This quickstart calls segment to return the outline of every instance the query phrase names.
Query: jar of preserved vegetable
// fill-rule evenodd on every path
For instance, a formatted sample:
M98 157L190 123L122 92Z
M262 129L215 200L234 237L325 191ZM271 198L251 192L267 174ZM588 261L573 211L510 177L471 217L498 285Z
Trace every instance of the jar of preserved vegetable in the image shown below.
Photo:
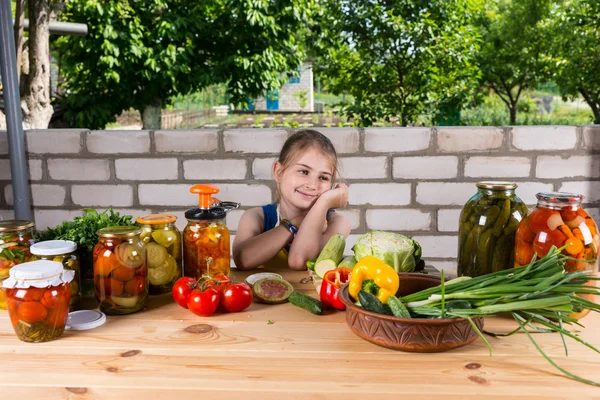
M478 192L468 200L460 215L458 257L458 265L457 272L458 276L469 276L474 277L501 270L512 268L515 240L515 234L519 223L528 213L527 207L515 193L517 183L505 182L486 181L477 183Z
M211 196L220 190L214 185L195 185L189 191L199 195L199 207L187 210L185 214L188 223L184 231L184 276L199 278L206 274L212 275L221 274L228 276L230 272L230 233L225 223L226 211L240 207L239 203L227 202L222 202Z
M71 294L70 283L74 276L74 271L65 270L62 263L45 260L38 260L21 264L11 269L9 278L3 281L3 287L6 293L6 300L12 325L19 339L26 342L44 342L56 339L63 334L67 321Z
M40 260L47 260L59 262L63 265L64 269L74 271L74 277L70 284L71 294L70 311L78 310L80 307L81 296L80 263L76 242L65 240L49 240L47 241L39 242L32 245L30 249L33 259Z
M177 217L170 214L153 214L136 218L137 223L141 225L142 232L140 236L146 247L149 288L150 294L170 293L173 285L182 275L182 247L181 234L175 225Z
M100 309L107 314L129 314L140 310L145 306L148 296L148 289L146 257L146 249L140 237L141 228L133 226L120 226L100 229L97 233L99 240L93 251L94 286L96 297L100 304Z
M31 260L30 246L34 242L32 234L34 223L26 220L7 220L5 221L0 221L0 285L3 280L8 278L10 269L14 266ZM0 290L0 309L6 309L6 303L4 298L4 294Z
M566 260L565 268L568 272L577 271L590 271L597 272L598 262L597 257L600 244L600 237L597 226L591 217L582 207L583 196L575 193L547 192L549 193L537 193L537 206L531 213L520 222L516 233L515 262L516 267L526 265L538 258L545 256L553 245L558 248L565 247L562 253L572 258ZM585 309L582 313L575 314L574 318L580 318L590 311ZM594 295L580 295L589 300L594 301Z

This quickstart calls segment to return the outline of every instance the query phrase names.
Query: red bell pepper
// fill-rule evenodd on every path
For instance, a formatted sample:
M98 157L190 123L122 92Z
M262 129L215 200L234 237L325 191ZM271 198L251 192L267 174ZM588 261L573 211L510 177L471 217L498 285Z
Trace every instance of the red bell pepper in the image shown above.
M339 297L339 293L340 287L350 279L351 269L347 268L336 268L325 273L321 287L320 294L320 301L327 306L340 310L345 310L346 307Z

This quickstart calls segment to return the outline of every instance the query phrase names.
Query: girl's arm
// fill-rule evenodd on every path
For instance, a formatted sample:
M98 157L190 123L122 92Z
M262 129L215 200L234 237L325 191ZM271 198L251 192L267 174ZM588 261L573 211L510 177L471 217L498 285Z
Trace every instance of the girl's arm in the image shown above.
M292 243L288 257L288 263L290 268L298 270L306 269L305 263L310 259L316 258L331 236L337 233L341 234L346 238L350 232L350 223L342 214L332 213L327 224L327 229L323 233L323 223L330 208L340 208L345 207L347 203L348 189L345 184L340 184L337 188L323 193L315 203L304 218L298 230L296 237Z
M263 226L264 222L261 208L254 208L246 211L241 217L233 244L233 258L237 268L240 270L249 270L257 267L263 264L272 258L292 240L292 234L288 229L283 226L278 226L266 232L263 232Z

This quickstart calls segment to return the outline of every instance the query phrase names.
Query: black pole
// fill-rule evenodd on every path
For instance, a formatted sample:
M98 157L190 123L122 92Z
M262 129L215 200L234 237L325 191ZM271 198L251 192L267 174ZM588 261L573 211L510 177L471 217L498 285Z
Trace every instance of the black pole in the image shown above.
M7 123L8 141L14 203L14 211L16 219L32 220L31 200L29 194L28 171L25 152L24 135L22 127L19 86L18 87L16 60L11 9L11 2L7 0L0 0L0 70L2 77L6 119Z

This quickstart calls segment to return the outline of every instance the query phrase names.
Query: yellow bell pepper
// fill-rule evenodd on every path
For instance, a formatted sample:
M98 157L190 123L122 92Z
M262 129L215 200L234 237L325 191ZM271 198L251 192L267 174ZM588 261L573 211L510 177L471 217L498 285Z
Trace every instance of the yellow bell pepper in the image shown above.
M399 275L395 270L374 256L365 256L359 260L353 269L349 285L349 293L354 299L358 299L358 294L363 288L363 282L372 281L370 285L370 290L367 290L376 296L382 303L386 303L390 295L395 295L399 287Z

